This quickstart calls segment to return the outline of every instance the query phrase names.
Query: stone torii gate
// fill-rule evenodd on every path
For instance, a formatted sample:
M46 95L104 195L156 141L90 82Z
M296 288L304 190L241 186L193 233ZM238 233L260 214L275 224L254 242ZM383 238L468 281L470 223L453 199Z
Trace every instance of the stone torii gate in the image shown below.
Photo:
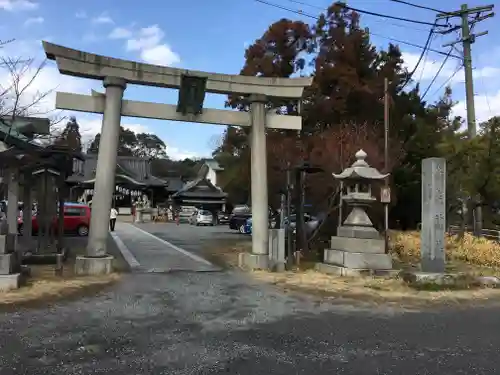
M56 61L60 73L72 76L101 80L105 88L105 94L82 95L58 92L56 99L56 108L70 110L103 114L100 143L107 147L99 147L89 239L86 256L77 258L77 271L90 274L106 272L110 269L112 257L106 255L106 242L108 234L108 224L114 186L114 169L116 162L121 116L250 127L251 163L252 235L252 253L242 258L245 265L251 268L268 268L268 202L266 146L266 128L300 130L302 126L302 116L286 116L267 113L265 105L270 97L298 100L302 97L304 88L312 84L312 78L271 78L211 73L158 66L92 54L42 41L47 58ZM179 89L178 106L166 104L124 100L123 96L127 83ZM224 94L236 94L248 96L250 103L250 113L202 108L206 92Z

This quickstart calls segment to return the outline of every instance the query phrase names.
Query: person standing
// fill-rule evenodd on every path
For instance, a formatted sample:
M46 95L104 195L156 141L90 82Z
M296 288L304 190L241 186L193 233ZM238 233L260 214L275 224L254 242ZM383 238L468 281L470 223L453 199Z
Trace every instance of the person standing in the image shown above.
M112 206L110 213L110 230L113 231L114 231L117 217L118 213L116 209L113 207Z

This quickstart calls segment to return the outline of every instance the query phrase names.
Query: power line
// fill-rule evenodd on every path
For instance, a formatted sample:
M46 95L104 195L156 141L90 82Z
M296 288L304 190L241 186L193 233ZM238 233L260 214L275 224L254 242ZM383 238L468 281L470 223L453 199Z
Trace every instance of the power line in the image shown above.
M351 7L344 3L339 2L335 4L344 8L358 13L375 16L384 18L397 20L412 23L426 25L430 26L434 26L434 23L429 22L410 19L408 18L389 15L360 9ZM317 7L304 2L299 0L287 0L291 2L302 5ZM446 27L448 25L438 25L442 27Z
M417 8L428 10L439 13L445 13L444 11L429 7L416 4L401 0L389 0L391 1L407 5Z
M463 66L462 64L458 64L458 66L454 72L449 76L447 80L442 83L437 90L435 90L431 96L434 96L456 76L456 74L462 70Z
M444 67L448 59L450 54L451 54L452 48L450 48L448 56L444 59L442 63L437 72L431 81L429 85L421 97L421 99L425 99L424 98L436 80Z
M436 25L435 23L423 21L414 20L402 17L401 17L386 15L379 13L368 11L350 7L342 3L342 7L358 13L370 15L375 16L392 19L398 20L411 23L426 25L431 26L444 27L448 27L448 25Z
M420 75L418 83L419 82L421 82L423 77L423 75L425 71L426 64L428 56L428 50L425 50L424 53L425 54L424 57L423 64ZM434 33L431 37L429 44L429 48L434 38Z
M373 22L384 23L385 25L388 23L394 26L400 27L403 28L411 28L415 30L423 31L427 31L427 29L420 28L412 26L406 25L401 24L393 22L387 22L387 20L373 20ZM287 0L289 1L297 4L302 5L323 11L328 10L323 7L314 4L310 4L302 1L294 0Z
M408 76L401 88L402 89L410 82L418 67L424 56L428 52L434 31L434 27L432 27L429 32L426 42L417 62L414 67L412 71Z
M302 11L293 9L277 4L273 3L263 0L254 0L254 1L273 7L304 16L314 19L318 20L320 18L318 17ZM399 43L421 49L426 49L425 47L411 42L405 41L369 31L364 30L366 33ZM435 49L428 48L429 51L446 56L449 54ZM461 57L456 55L451 54L450 57L461 59Z

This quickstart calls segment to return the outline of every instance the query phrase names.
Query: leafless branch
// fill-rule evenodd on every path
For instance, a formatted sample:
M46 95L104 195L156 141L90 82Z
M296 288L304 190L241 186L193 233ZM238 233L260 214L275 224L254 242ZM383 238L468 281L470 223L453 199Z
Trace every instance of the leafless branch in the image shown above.
M10 128L18 116L34 116L47 115L50 111L44 110L40 104L54 91L50 89L45 91L33 91L35 81L42 71L45 66L45 60L38 65L33 58L25 59L18 57L0 56L0 70L3 70L5 77L2 83L0 81L0 123ZM0 49L11 41L4 42L0 41Z

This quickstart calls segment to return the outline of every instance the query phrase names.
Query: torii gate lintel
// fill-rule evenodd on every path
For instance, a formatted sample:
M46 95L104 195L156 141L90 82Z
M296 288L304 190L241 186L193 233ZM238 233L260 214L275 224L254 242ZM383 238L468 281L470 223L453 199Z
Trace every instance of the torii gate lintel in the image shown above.
M193 71L140 63L92 54L49 43L44 41L43 45L48 58L56 61L60 73L72 76L102 80L105 88L105 95L78 95L67 93L58 93L56 106L61 109L103 113L103 123L101 131L101 142L107 146L99 148L90 231L86 257L82 257L76 267L87 273L108 272L111 260L106 254L107 230L114 183L114 174L108 172L116 165L119 130L122 115L126 116L243 126L250 126L251 165L252 231L252 253L240 258L249 268L268 268L268 194L267 190L266 127L272 128L300 130L301 126L301 116L281 116L266 113L265 105L269 97L301 100L304 88L312 84L312 78L280 78L254 77ZM123 96L127 83L180 89L178 106L123 100ZM223 110L203 109L204 91L228 95L237 94L248 96L251 104L250 113Z

